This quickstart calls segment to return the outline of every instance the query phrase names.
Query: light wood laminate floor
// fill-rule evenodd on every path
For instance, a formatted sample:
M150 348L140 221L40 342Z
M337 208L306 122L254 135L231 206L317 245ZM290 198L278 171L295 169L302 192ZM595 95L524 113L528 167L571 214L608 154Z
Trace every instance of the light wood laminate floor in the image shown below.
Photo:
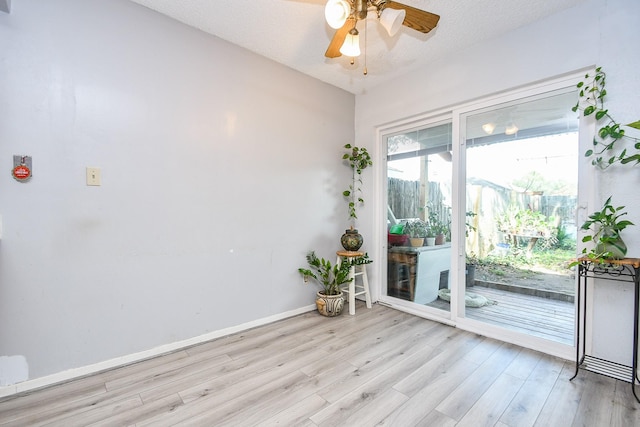
M0 426L27 426L39 425L72 426L103 425L144 426L192 425L197 426L402 426L640 426L640 406L632 397L630 384L584 371L571 383L574 363L459 330L376 304L370 310L358 302L355 317L345 313L335 318L324 318L313 312L219 339L146 361L16 397L0 400Z

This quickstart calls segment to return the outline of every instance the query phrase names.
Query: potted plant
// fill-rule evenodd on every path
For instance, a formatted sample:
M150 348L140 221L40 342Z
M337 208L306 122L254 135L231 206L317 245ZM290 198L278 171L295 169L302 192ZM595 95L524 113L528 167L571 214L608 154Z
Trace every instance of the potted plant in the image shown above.
M554 216L547 217L540 212L521 208L513 204L504 212L496 218L496 224L500 232L504 233L509 244L514 247L518 246L519 239L526 239L529 241L527 247L527 253L530 253L538 240L543 239L545 245L552 245L556 240L558 225L558 221Z
M434 231L433 231L435 235L435 244L437 245L441 245L445 243L446 239L446 237L449 231L449 227L445 224L438 220L435 223L432 227Z
M592 260L617 259L621 259L625 257L627 252L627 248L619 233L630 225L634 225L631 221L627 220L621 219L628 212L623 212L624 206L614 207L611 203L611 195L605 202L601 210L593 213L589 216L587 221L581 226L581 230L591 230L592 234L583 236L582 243L593 242L594 246L589 250L583 248L582 253L588 258Z
M473 252L471 252L466 255L465 274L465 284L467 288L475 286L475 275L476 265L478 264L478 260L477 255Z
M339 265L333 265L330 261L323 258L318 258L314 251L310 251L306 256L306 258L309 268L299 268L298 270L302 275L305 283L312 279L323 288L316 293L316 306L320 314L328 317L332 317L341 314L344 304L343 292L341 290L341 285L351 282L354 279L349 277L350 268L355 265L367 264L372 262L366 253L360 257L349 258L344 257Z
M348 283L353 279L349 277L349 270L350 266L346 261L338 265L332 265L330 261L323 258L318 258L314 251L310 251L306 256L306 258L309 268L299 268L298 270L302 275L305 283L312 279L323 288L316 293L316 306L319 313L325 316L330 317L339 315L342 311L344 304L344 300L343 293L339 287L343 284Z
M399 223L391 226L388 231L388 243L390 247L395 246L405 246L408 242L408 237L404 230L405 224Z
M432 206L429 205L424 208L428 211L428 225L430 234L435 238L435 245L440 245L444 244L447 239L447 236L449 232L449 222L441 219Z
M427 233L425 238L425 242L426 246L434 246L436 243L436 234L434 228L427 225Z
M427 223L420 219L415 219L407 222L405 228L405 232L409 235L411 246L416 247L422 246L424 243L424 238L427 236L429 227Z
M344 235L341 238L341 243L345 250L350 251L356 251L363 245L363 239L355 227L355 221L357 218L357 207L364 203L361 193L362 180L361 175L363 170L372 165L372 160L366 148L361 148L347 143L344 148L348 150L341 158L348 164L352 171L352 178L349 187L341 193L348 201L348 210L351 223L350 229L346 230Z

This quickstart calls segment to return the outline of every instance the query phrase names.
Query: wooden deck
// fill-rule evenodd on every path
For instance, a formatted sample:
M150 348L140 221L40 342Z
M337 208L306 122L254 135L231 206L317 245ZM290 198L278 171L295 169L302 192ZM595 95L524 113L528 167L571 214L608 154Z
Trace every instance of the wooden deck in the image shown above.
M466 307L466 316L470 318L543 338L570 345L574 343L574 325L575 311L573 303L522 294L491 288L479 286L473 286L466 291L482 295L495 303L478 308ZM449 303L439 299L427 305L449 311Z

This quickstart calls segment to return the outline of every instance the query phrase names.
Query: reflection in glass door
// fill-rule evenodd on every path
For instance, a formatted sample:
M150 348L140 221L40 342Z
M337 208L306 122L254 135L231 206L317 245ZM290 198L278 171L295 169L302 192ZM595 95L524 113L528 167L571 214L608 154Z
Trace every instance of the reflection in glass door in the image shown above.
M566 264L576 253L576 221L578 166L578 118L570 110L576 99L572 91L522 100L489 108L466 116L466 153L466 214L465 234L466 272L465 317L530 335L573 346L575 281Z
M452 201L452 124L448 121L429 125L422 128L387 138L387 174L388 204L387 211L388 243L387 296L434 309L449 311L449 304L443 301L449 294L451 280L450 273L452 253L451 240Z

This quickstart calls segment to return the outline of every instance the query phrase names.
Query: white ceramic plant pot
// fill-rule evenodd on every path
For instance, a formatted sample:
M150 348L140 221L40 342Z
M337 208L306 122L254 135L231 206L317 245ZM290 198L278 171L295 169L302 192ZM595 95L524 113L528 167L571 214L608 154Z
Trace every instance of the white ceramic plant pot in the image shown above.
M607 252L611 254L610 258L615 259L622 259L626 257L627 251L627 247L623 240L618 236L614 241L604 242L599 242L596 246L596 252L601 253Z

